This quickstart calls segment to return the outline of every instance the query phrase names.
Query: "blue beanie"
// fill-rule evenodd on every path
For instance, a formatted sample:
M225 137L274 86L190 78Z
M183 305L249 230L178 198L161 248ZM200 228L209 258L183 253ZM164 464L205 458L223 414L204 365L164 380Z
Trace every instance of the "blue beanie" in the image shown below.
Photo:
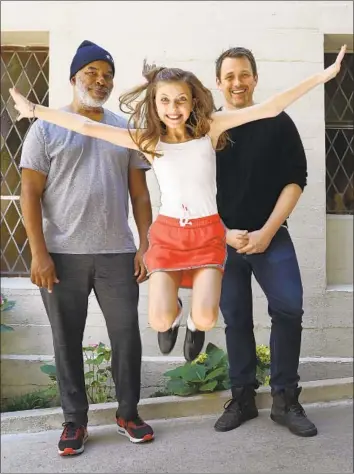
M88 64L92 62L101 60L108 62L111 66L113 71L113 75L115 74L115 70L114 63L112 56L105 50L99 46L85 39L79 46L70 66L70 79L80 70Z

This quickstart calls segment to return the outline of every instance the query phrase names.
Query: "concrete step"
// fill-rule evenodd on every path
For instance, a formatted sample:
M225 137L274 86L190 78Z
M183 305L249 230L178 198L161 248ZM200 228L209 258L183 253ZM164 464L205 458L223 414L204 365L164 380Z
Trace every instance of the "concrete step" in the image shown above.
M223 405L230 397L229 390L205 395L199 395L191 397L163 397L142 399L139 406L139 412L143 419L150 420L181 418L191 416L216 415L221 413ZM54 429L60 429L63 420L61 408L33 410L1 414L1 434L47 431ZM350 378L334 379L310 382L304 382L300 400L303 404L353 399L353 377ZM89 426L95 426L112 424L115 418L116 402L103 404L91 405L89 412ZM260 387L256 398L258 409L268 408L271 406L272 400L269 387Z
M304 310L302 356L332 356L351 357L353 346L352 305L352 294L339 295L329 292L324 295L320 295L313 297L304 297ZM36 354L49 355L53 354L51 330L38 289L7 291L8 297L15 300L16 304L13 310L2 315L2 319L5 324L13 325L14 331L5 335L2 339L1 354L26 355L32 355ZM108 337L104 319L95 297L91 295L89 299L89 308L84 340L84 344L101 342L108 343ZM160 356L156 341L156 333L149 327L147 313L147 285L143 284L140 291L139 312L139 322L142 336L144 356ZM267 301L256 293L254 299L255 329L257 343L268 344L270 325L270 319L267 313ZM225 347L225 338L223 333L224 323L220 312L216 328L207 335L208 340ZM186 320L190 304L190 291L181 289L181 295L184 305L184 321ZM182 333L172 356L180 356L183 343Z
M353 312L352 301L352 293L343 293L339 294L329 292L324 295L320 295L304 298L304 314L303 323L304 329L325 328L331 327L340 328L347 328L352 326L352 316ZM6 312L2 315L3 323L27 326L48 326L49 322L38 290L33 290L11 291L7 290L6 293L9 299L16 301L16 305L11 312ZM254 312L256 325L264 327L269 327L270 321L267 311L267 300L261 295L254 295ZM95 327L100 326L105 326L105 322L95 296L91 294L89 299L87 325ZM148 326L147 309L147 305L148 297L146 284L141 285L139 304L139 319L141 330ZM184 318L186 318L189 310L191 292L188 290L180 290L180 294L184 307ZM223 327L223 319L220 312L217 327ZM340 300L340 311L338 306Z
M24 394L47 387L49 381L48 377L40 371L40 366L46 363L54 363L50 358L46 361L39 357L30 359L8 358L2 354L1 368L2 398L10 398L20 394ZM302 381L308 381L347 377L353 376L353 363L351 359L309 358L304 358L300 363L299 373ZM163 375L166 371L181 365L185 362L183 357L154 357L144 356L142 364L142 374L141 389L142 397L148 397L152 394L164 388L166 383L166 379Z
M306 356L351 357L353 353L353 328L342 329L337 327L320 329L308 328L302 332L302 356ZM14 331L7 333L2 337L1 348L1 354L26 355L33 355L38 354L51 356L53 352L51 328L47 325L38 326L30 325L28 326L15 326ZM157 343L157 333L149 327L141 328L141 335L143 347L143 354L147 356L159 356L160 354ZM101 342L110 345L106 327L101 325L99 326L87 326L84 333L84 345ZM206 339L221 347L225 348L225 339L224 328L221 324L206 334ZM270 328L255 324L255 335L257 344L269 344L269 334ZM182 326L175 349L171 355L181 357L184 338L184 328Z

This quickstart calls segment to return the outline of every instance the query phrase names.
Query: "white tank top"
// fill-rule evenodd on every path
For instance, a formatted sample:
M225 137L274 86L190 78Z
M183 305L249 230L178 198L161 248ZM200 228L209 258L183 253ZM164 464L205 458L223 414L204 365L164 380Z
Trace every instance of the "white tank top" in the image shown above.
M182 143L164 143L159 140L156 150L163 153L163 157L155 157L152 165L159 184L161 195L161 201L160 214L179 219L193 219L217 214L216 191L216 155L210 137L207 135L201 138Z

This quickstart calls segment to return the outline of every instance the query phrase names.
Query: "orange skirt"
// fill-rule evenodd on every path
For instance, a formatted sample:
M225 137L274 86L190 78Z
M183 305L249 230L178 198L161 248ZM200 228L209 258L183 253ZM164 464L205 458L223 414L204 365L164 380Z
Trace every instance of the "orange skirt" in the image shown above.
M192 270L205 267L214 267L223 271L227 255L226 248L226 230L218 214L210 216L196 219L191 219L182 226L179 219L159 215L149 230L149 247L144 257L144 262L148 272L148 276L157 271L182 271L182 275L181 288L192 288Z

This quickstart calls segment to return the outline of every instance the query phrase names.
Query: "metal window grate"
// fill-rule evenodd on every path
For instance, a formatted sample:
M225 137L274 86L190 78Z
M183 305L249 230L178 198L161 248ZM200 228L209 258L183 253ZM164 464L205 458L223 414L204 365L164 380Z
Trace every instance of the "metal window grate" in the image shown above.
M1 48L1 275L14 276L24 276L29 274L30 262L30 251L26 234L23 224L19 198L20 194L20 179L19 164L21 155L22 145L32 120L24 119L16 123L17 112L14 108L13 102L9 93L9 88L16 86L29 100L48 106L49 80L49 48L40 47L34 48L5 46Z
M348 53L344 58L340 74L333 80L325 84L326 141L326 180L327 214L354 214L354 164L353 141L353 96L354 90L353 67L353 54ZM325 67L329 66L335 59L337 53L325 53Z

